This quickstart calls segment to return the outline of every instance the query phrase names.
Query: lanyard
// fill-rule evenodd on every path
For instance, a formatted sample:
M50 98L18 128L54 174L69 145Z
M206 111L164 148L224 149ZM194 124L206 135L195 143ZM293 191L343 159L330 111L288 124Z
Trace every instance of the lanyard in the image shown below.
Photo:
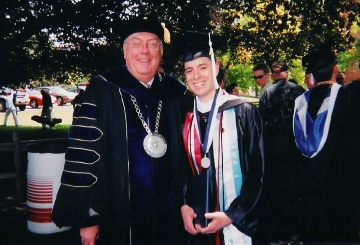
M203 151L206 155L210 147L210 145L211 137L209 141L209 138L210 132L213 131L211 127L213 123L215 116L216 118L217 111L216 104L217 98L219 91L219 89L217 89L212 104L209 116L208 115L208 120L205 133L205 137L203 141L202 139L200 125L198 113L196 100L195 99L194 113L196 121L196 125L198 133L199 133L199 137L202 151ZM215 113L215 109L216 107L216 111Z

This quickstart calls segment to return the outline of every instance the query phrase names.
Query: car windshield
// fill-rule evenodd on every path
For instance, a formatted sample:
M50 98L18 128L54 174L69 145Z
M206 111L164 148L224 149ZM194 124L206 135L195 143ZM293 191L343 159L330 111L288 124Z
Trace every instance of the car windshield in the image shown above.
M51 90L56 93L65 93L68 92L64 89L60 87L52 87Z

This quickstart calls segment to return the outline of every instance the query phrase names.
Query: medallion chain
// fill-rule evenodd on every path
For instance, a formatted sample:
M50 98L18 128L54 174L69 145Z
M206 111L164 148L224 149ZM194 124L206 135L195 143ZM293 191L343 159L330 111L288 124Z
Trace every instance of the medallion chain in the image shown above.
M137 103L137 101L135 97L131 95L130 94L131 100L132 102L135 107L136 112L144 128L148 134L151 134L151 131L148 124L146 122L143 116ZM161 114L162 106L162 100L159 100L158 106L157 108L157 112L155 124L155 129L154 133L158 133L159 123Z

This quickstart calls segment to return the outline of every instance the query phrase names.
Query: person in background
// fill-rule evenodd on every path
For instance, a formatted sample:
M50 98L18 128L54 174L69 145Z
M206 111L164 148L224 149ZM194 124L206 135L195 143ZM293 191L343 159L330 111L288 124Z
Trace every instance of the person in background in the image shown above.
M219 72L217 76L217 81L220 88L224 89L225 83L225 73L223 69L221 68L219 68Z
M6 99L6 111L5 115L4 122L3 126L7 126L7 120L10 114L12 114L14 120L15 126L19 126L19 124L17 116L16 99L16 94L17 96L16 89L14 93L13 94L10 90L7 94Z
M42 98L42 104L43 104L42 108L41 117L46 118L50 123L52 120L52 110L53 106L50 94L44 90L41 90ZM47 128L46 125L48 124L44 123L42 125L42 129L46 129Z
M17 116L17 107L16 109L17 98L18 94L17 96L17 91L16 88L12 96L12 100L14 107L15 105L15 111Z
M80 89L78 95L76 95L74 99L71 103L73 106L74 109L78 104L80 104L82 96L83 96L84 92L84 90L82 89Z
M168 100L183 96L187 91L187 87L172 76L158 72L164 50L164 45L171 40L168 32L158 21L147 19L134 19L123 24L123 53L126 65L111 69L93 78L86 89L80 104L74 110L73 123L69 131L69 145L65 157L65 165L58 194L54 206L52 218L57 226L71 226L80 230L82 244L87 245L99 244L110 245L128 244L137 245L162 245L175 244L178 239L172 234L178 231L173 217L176 213L180 218L180 210L173 210L173 181L172 148L168 118L172 113L168 111Z
M341 85L345 85L346 83L345 79L346 77L345 73L341 72L339 72L336 77L336 83L337 83Z
M232 95L239 96L240 94L238 86L236 83L232 83L228 85L227 85L225 89L227 93Z
M298 186L300 179L299 173L301 169L300 162L301 155L295 144L292 126L292 122L295 99L306 91L300 86L288 81L288 65L283 61L275 61L271 67L273 85L264 92L259 101L259 110L264 126L264 140L267 168L265 174L266 183L264 192L268 202L268 213L272 216L269 220L271 228L270 230L270 238L275 242L283 241L286 242L296 242L298 238L298 232L300 224L297 221L299 217L298 206L299 191Z
M184 69L187 83L189 87L196 95L188 109L185 120L175 124L184 126L182 132L184 156L187 157L185 168L186 176L186 181L184 189L183 205L181 209L185 230L191 235L187 244L231 244L230 240L238 244L251 244L251 238L258 229L258 203L261 193L264 164L263 157L262 122L256 106L241 100L236 96L230 95L218 87L215 74L218 70L218 63L213 67L209 52L210 46L204 42L193 42L186 47L184 58Z
M274 84L270 81L270 71L269 67L265 64L258 64L253 67L253 77L258 85L261 87L259 97L260 98L264 92L266 90Z
M360 190L359 176L360 172L359 141L359 127L357 117L359 110L353 111L354 102L349 94L348 88L336 83L336 78L338 71L336 55L327 42L308 53L305 58L309 60L308 64L311 68L316 83L315 87L307 91L296 99L293 121L293 130L297 146L303 156L301 163L301 171L297 173L302 179L301 183L302 193L299 201L303 207L301 225L302 223L301 235L302 239L312 244L359 244L360 204L359 194Z

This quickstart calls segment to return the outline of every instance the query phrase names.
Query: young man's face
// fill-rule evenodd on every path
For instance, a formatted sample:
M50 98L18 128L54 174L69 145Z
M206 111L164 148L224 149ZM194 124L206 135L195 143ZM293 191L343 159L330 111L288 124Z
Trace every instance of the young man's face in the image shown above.
M256 82L260 87L264 87L269 81L270 78L270 74L269 73L265 74L266 73L262 70L255 70L257 71L253 71L253 76Z
M206 57L201 57L194 60L190 61L184 63L185 74L188 85L191 91L193 91L200 100L201 101L206 102L212 100L215 94L215 87L214 80L212 72L212 67L210 58Z
M151 80L154 76L158 70L160 65L161 59L163 52L163 48L159 39L155 34L146 32L139 32L131 35L127 38L123 46L124 50L124 57L126 61L126 64L131 74L138 80L143 82L147 82Z

